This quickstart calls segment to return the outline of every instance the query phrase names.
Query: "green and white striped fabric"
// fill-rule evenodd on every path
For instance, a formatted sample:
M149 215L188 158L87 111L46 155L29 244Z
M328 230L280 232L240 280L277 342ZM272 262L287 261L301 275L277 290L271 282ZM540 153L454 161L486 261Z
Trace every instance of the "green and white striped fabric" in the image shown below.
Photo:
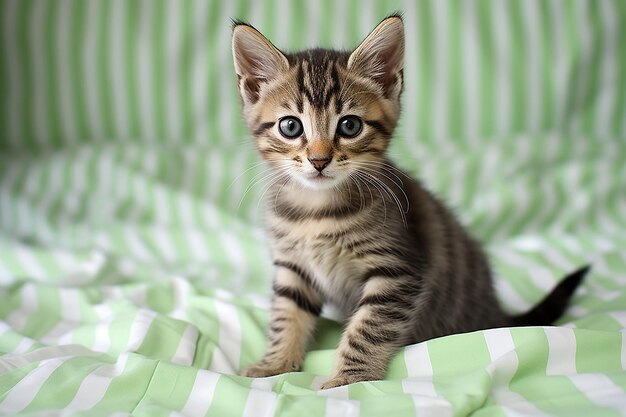
M304 1L47 0L0 0L0 415L278 416L517 416L521 415L626 416L626 26L626 4L623 0L467 1ZM400 165L421 178L452 205L477 237L485 242L498 276L497 291L510 311L523 311L538 301L566 273L590 261L593 269L558 327L498 329L441 338L406 347L394 359L386 380L321 391L317 388L329 374L342 327L328 316L321 321L302 372L263 379L236 377L236 371L258 359L263 353L272 270L262 229L262 196L267 179L241 121L230 52L230 18L247 19L285 50L316 45L352 48L383 16L397 10L404 11L407 34L404 109L391 154Z

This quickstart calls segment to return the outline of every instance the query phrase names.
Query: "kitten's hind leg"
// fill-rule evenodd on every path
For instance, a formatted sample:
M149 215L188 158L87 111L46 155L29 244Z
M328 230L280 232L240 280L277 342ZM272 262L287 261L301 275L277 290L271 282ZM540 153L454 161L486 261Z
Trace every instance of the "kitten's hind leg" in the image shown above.
M307 279L291 269L279 265L273 287L272 308L269 323L269 338L267 350L262 360L244 370L242 374L249 377L265 377L299 370L303 364L307 341L314 328L322 307L322 302L319 296L311 287Z
M366 285L358 308L351 318L344 332L336 354L333 376L322 385L322 389L326 389L362 381L380 380L384 378L390 360L400 347L405 345L413 339L415 328L415 321L413 307L417 297L412 291L407 291L413 278L392 277L377 277L370 279Z

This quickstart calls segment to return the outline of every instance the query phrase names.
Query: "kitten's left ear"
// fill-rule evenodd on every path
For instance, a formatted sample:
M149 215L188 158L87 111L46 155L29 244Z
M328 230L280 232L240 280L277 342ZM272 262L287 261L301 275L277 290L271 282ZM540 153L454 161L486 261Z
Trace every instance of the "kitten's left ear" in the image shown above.
M349 57L348 64L348 69L356 71L367 77L374 79L382 86L386 97L397 98L402 86L402 75L404 51L404 27L402 19L399 15L394 15L382 20Z

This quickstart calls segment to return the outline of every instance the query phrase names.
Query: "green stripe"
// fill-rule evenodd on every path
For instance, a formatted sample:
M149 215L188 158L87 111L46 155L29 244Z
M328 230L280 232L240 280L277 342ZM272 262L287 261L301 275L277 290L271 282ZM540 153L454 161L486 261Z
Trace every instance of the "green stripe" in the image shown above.
M511 94L510 110L511 116L511 131L518 132L522 130L527 119L526 112L528 95L527 90L533 87L525 84L525 76L524 72L526 67L524 57L528 55L528 51L523 33L523 24L521 16L521 2L509 2L507 9L508 16L506 21L510 28L510 43L505 47L509 48L510 64L510 72L512 85Z
M165 52L165 9L166 5L164 0L151 1L151 6L154 10L152 18L152 33L150 33L152 55L151 59L152 65L150 69L153 75L151 89L152 87L154 100L152 112L155 118L155 133L159 141L172 140L167 137L167 131L166 124L167 120L165 102L165 92L166 84L165 71L169 65Z
M433 23L434 19L431 4L430 2L422 2L417 24L419 33L418 37L420 42L419 50L421 53L418 59L420 67L420 79L416 80L418 84L417 90L420 102L418 107L420 110L418 117L419 122L417 134L425 139L430 138L433 130L432 123L434 114L432 110L433 106L432 97L433 91L432 87L434 78L434 60L430 58L433 56L433 38L431 35L434 29Z
M78 2L72 5L73 15L73 19L71 19L70 40L70 64L71 80L79 80L82 75L82 64L84 57L84 42L86 31L89 29L85 27L86 15L86 2ZM87 119L85 97L85 90L82 82L74 82L71 89L72 100L73 100L72 106L76 113L73 119L77 121L77 133L81 141L87 140L89 135L88 121Z
M46 18L44 30L43 30L46 54L45 61L46 75L45 79L47 103L47 111L49 131L47 132L53 145L58 145L68 138L64 138L64 132L61 131L60 123L61 115L60 110L62 103L59 101L61 96L58 69L56 42L56 34L59 4L52 2L48 2L45 14Z
M109 45L111 12L112 2L97 3L101 7L98 12L98 33L97 37L98 61L98 67L106 70L98 71L98 89L100 100L99 106L103 122L103 132L100 133L105 137L109 138L113 138L116 130L115 127L111 85L113 81L110 72L108 63L110 58L108 57Z
M497 114L494 107L495 97L494 81L495 75L493 69L493 65L488 64L493 60L495 55L494 51L493 26L491 23L491 14L489 6L492 4L489 0L479 0L477 11L477 23L478 37L481 49L484 54L481 59L479 84L480 94L480 102L478 104L480 109L479 113L480 117L479 131L481 135L490 135L493 131L494 120L493 116Z
M215 389L213 397L221 400L213 401L207 413L210 416L220 416L229 414L235 416L242 415L249 392L247 388L252 380L228 376L220 378Z
M220 105L217 84L223 75L217 72L219 60L216 56L216 49L210 39L215 39L218 35L218 30L227 23L219 21L221 2L212 2L208 13L207 30L206 36L202 39L205 45L208 61L208 74L207 107L206 122L209 129L209 138L202 138L208 143L216 144L222 138L222 134L219 130L216 116L220 115L218 107Z
M582 117L581 129L588 134L593 134L594 126L594 117L596 113L595 108L599 105L598 92L601 85L600 80L600 70L603 62L602 55L604 47L602 40L603 36L603 23L601 20L598 2L592 2L588 4L590 9L586 11L585 16L589 21L591 36L591 44L595 46L588 57L589 61L589 67L585 75L585 82L583 85L587 88L583 89L581 101L579 104L583 112Z
M192 85L192 63L196 62L193 48L195 45L195 33L193 25L194 19L194 12L197 2L194 0L182 2L182 8L180 25L181 35L180 79L181 83L179 102L181 103L180 112L178 116L181 123L181 138L182 142L187 143L191 141L193 133L193 123L196 121L194 117L192 97L193 86Z
M128 88L127 92L129 117L129 139L134 138L140 138L142 134L140 130L140 110L137 74L138 56L138 25L141 19L141 11L139 8L139 2L133 1L129 2L125 2L127 18L127 26L125 29L126 40L125 41L125 70L126 78L125 82Z
M626 91L626 55L619 46L626 44L626 32L618 29L615 42L615 47L613 51L616 55L618 67L616 71L618 78L615 87L615 92ZM617 94L617 101L614 108L613 114L614 126L612 131L615 136L626 137L626 123L623 121L626 120L626 94ZM626 4L622 1L614 1L612 4L616 10L618 21L616 27L621 28L626 20Z
M29 23L29 19L34 3L30 1L20 1L18 7L16 20L19 33L17 34L19 45L17 49L19 56L19 60L22 66L20 77L21 82L20 91L22 92L21 111L21 127L19 130L23 136L23 141L26 146L36 146L36 136L34 128L34 122L32 118L32 110L34 106L33 99L33 90L34 74L32 60L32 55L30 51L31 34L32 28Z
M449 79L445 80L448 90L448 96L446 97L448 102L448 108L445 110L449 119L449 126L446 131L454 141L459 139L466 128L463 123L465 115L463 111L464 104L463 99L462 80L462 65L460 61L461 57L461 10L462 4L458 2L455 3L449 3L446 9L448 13L447 17L449 26L448 43L446 47L448 54L447 58Z
M551 59L557 52L554 47L556 34L552 27L550 11L550 5L546 2L540 2L536 5L539 7L539 16L541 21L537 28L541 33L540 41L538 45L539 49L540 68L541 68L540 74L543 88L541 90L542 111L540 115L540 123L539 127L543 130L551 129L555 129L554 122L554 114L555 102L557 98L555 95L555 72L552 66Z

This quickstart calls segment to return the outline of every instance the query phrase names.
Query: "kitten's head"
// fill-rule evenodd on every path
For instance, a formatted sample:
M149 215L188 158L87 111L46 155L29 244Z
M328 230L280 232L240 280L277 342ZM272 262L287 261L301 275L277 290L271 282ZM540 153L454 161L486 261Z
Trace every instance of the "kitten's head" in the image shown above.
M235 22L232 44L234 61L245 121L255 138L257 148L265 160L305 186L314 189L326 189L345 183L352 176L370 169L373 162L382 161L400 113L400 95L403 83L402 75L404 47L403 23L400 16L394 15L383 20L353 52L314 49L292 54L283 53L253 27L244 23Z

